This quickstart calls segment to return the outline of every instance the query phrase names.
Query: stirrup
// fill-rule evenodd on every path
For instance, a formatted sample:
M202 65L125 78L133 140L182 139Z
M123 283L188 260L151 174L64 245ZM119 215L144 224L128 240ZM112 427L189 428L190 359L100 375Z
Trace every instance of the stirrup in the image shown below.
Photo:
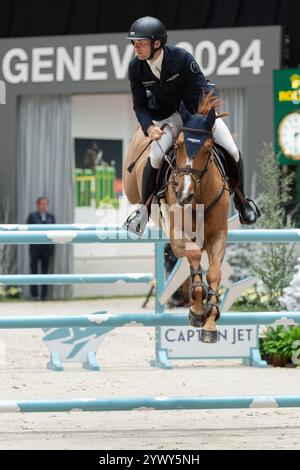
M136 209L133 213L129 215L129 216L123 225L123 228L132 233L139 236L142 236L143 234L148 221L148 212L143 213L144 211L140 209Z
M248 204L252 203L254 207L255 212L256 210L257 217L258 219L261 215L261 213L258 207L255 202L251 199L247 197L242 201L241 201L239 205L241 205L245 203L250 203ZM252 208L253 210L253 207Z
M240 202L237 209L239 213L239 219L241 224L245 224L249 226L249 222L246 222L242 216L241 213L241 208L243 205L247 205L248 206L248 210L251 209L255 214L255 221L251 222L250 223L250 224L255 223L256 223L257 219L261 216L261 213L255 202L251 199L250 198L246 198L242 201L240 201Z

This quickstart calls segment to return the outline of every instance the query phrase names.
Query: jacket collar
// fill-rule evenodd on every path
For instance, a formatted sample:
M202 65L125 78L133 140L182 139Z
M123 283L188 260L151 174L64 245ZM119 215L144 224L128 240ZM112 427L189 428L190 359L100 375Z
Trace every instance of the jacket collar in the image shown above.
M152 67L153 68L159 69L161 73L162 64L164 55L164 53L163 48L160 52L159 56L152 62L148 60L147 61L148 64L152 71Z
M165 79L168 68L170 62L170 58L171 52L168 46L164 46L163 49L163 57L161 73L160 80L153 74L151 69L147 61L144 61L144 63L148 65L147 66L148 69L158 82L159 80L161 84L162 83L163 83Z
M161 74L160 81L162 83L164 82L168 68L170 61L170 50L167 45L163 47L164 54L163 58Z

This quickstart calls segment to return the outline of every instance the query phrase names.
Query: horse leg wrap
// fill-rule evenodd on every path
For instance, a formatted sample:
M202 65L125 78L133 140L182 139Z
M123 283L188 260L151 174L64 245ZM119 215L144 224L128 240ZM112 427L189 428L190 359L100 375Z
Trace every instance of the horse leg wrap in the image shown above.
M220 312L219 307L217 303L210 300L212 296L216 296L218 302L218 296L217 291L214 290L209 287L207 297L207 301L204 312L203 313L203 325L201 326L204 326L207 320L211 314L213 307L215 307L217 311L217 315L216 316L215 321L218 321L220 317Z
M189 320L191 325L196 328L201 328L203 324L203 314L195 314L190 308L189 313Z
M208 287L202 280L202 271L200 265L199 268L195 269L191 267L191 275L192 279L191 292L192 299L195 300L195 291L196 287L201 287L202 289L202 291L203 301L206 297L207 299L208 291ZM194 281L195 275L197 275L198 274L200 278L200 281Z

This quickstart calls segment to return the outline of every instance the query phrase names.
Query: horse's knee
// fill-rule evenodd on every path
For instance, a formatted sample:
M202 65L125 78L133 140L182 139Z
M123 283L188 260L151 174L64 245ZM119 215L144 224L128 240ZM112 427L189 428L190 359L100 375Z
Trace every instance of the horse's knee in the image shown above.
M221 270L218 268L209 268L209 269L206 274L206 278L209 284L219 284L221 281Z

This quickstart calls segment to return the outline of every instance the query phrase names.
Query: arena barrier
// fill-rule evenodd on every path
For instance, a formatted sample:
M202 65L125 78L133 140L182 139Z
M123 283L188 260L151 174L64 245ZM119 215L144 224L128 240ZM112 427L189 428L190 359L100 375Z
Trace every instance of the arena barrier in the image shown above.
M89 399L53 400L0 400L0 412L54 412L77 411L128 411L142 409L168 410L201 409L262 408L300 407L300 396L244 396L208 397L124 397ZM134 314L130 313L115 315L104 312L99 312L91 315L62 317L58 316L31 316L0 317L0 329L25 328L91 328L111 328L125 326L156 326L156 330L161 326L184 325L188 324L187 314L163 313L163 306L159 302L164 283L164 270L161 262L164 247L164 243L156 243L155 257L156 261L156 280L157 286L155 314ZM74 243L99 242L99 232L89 230L80 232L72 230L67 233L62 229L61 234L45 231L27 232L23 231L5 232L0 233L0 243L50 243ZM284 312L226 313L220 317L219 325L245 325L278 324L291 325L300 323L300 312L288 312ZM284 242L298 241L300 234L299 230L268 230L249 230L241 231L237 230L229 234L228 242L252 241L269 242ZM113 232L114 237L122 235L122 230L118 231L109 230L105 233ZM160 346L156 340L156 351L158 354Z
M167 348L162 346L161 326L171 326L175 324L161 324L158 315L164 313L164 305L161 299L168 286L168 282L174 274L174 269L166 282L164 271L164 247L169 240L162 231L148 226L142 238L129 233L120 226L110 225L106 226L89 224L29 225L0 225L0 244L57 244L80 243L155 243L155 283L156 287L155 306L156 323L151 326L156 326L155 335L155 357L151 365L171 369ZM65 326L59 325L57 330L45 330L49 326L41 325L46 334L44 339L50 351L51 357L48 367L54 370L63 370L62 361L68 362L82 362L84 367L94 370L99 370L99 366L96 361L96 353L103 336L117 326L116 319L112 323L106 322L101 329L93 329L94 324L87 326L85 331L79 329L83 326L75 326L64 324ZM38 276L32 275L18 275L0 276L0 282L7 285L36 284L70 284L96 282L113 282L117 284L121 282L149 282L154 279L151 273L126 273L124 274L103 274L99 275L85 274L58 274ZM266 242L300 242L300 229L290 230L229 230L227 243ZM230 356L242 358L246 364L262 367L266 366L266 362L261 360L258 344L258 329L256 329L256 343L251 345L246 352L238 356ZM243 313L244 325L260 325L270 318L268 313L262 312L257 322L253 323L255 317ZM219 322L220 325L237 325L237 316L228 314L230 319L231 323L224 323L224 314ZM75 341L84 338L86 345L83 351L75 345ZM182 323L177 313L177 325L187 325L186 321ZM68 342L69 346L68 351L64 345ZM176 357L176 359L183 359L186 357ZM195 359L203 357L198 355Z
M139 282L146 283L153 281L153 273L122 273L120 274L62 274L40 275L0 275L0 283L6 285L28 285L32 284L39 285L56 285L88 283L116 283L120 282L133 283ZM47 233L48 230L52 233L47 235L53 238L53 232L67 231L67 234L62 234L62 240L59 235L57 243L68 243L68 233L73 230L82 231L92 231L99 230L102 232L108 230L118 231L120 227L113 225L104 226L100 225L78 224L43 224L27 225L21 224L11 225L0 225L0 239L0 243L9 244L9 241L4 241L1 236L7 232L17 233L40 232ZM55 240L48 240L47 244L55 243ZM34 239L32 243L38 243Z
M83 328L75 327L71 328L59 327L57 330L43 328L45 335L43 339L50 352L50 359L46 366L50 369L60 371L64 370L63 362L81 362L83 367L92 370L99 370L100 367L96 359L97 350L105 334L112 330L112 326L95 330L91 327ZM59 285L93 283L106 283L118 285L125 283L152 283L154 278L153 273L133 273L103 274L60 274L38 275L0 275L0 284L5 285ZM36 238L40 232L47 235L47 244L56 243L70 243L74 235L74 230L78 232L90 232L94 235L96 231L105 232L105 238L108 230L118 232L121 228L113 224L104 225L98 224L36 224L32 225L20 224L1 224L0 229L0 243L11 243L6 237L17 235L18 241L25 244L24 239L20 240L24 234L28 243L37 243ZM33 234L34 241L30 235Z
M131 411L145 408L155 410L213 409L258 408L300 407L300 396L294 396L251 396L217 397L126 397L88 399L54 400L18 400L0 401L0 412L10 413L19 412L55 412L78 411ZM57 316L29 317L0 317L0 329L60 327L87 327L93 325L98 327L107 326L115 327L128 326L162 326L183 325L188 324L187 314L174 314L170 313L154 314L108 314L104 312L100 312L91 316L79 316L61 317ZM300 312L271 312L238 313L222 314L220 324L262 324L280 324L291 325L300 323Z
M260 396L196 397L124 397L87 399L51 400L15 400L0 401L0 412L8 413L25 412L65 412L72 411L76 412L83 411L132 411L141 409L162 410L210 409L232 409L251 408L251 409L296 407L300 407L300 396L295 395L293 396Z

